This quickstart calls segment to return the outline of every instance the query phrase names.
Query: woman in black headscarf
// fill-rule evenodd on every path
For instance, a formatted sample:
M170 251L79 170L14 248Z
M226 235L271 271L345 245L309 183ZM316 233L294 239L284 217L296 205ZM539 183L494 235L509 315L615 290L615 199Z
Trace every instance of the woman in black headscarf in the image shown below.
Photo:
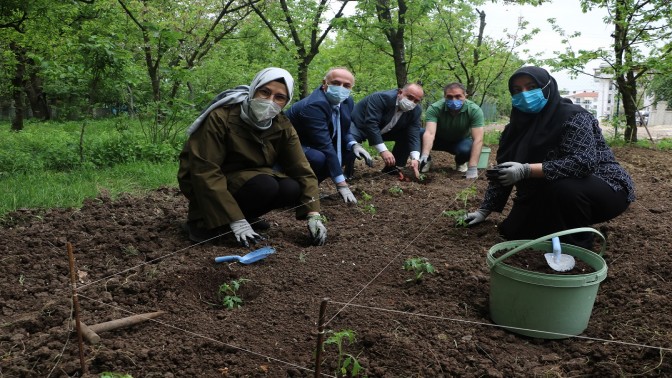
M597 119L583 108L560 96L555 79L544 69L530 66L518 69L509 79L509 90L512 96L512 109L509 123L502 133L498 150L496 171L488 175L490 182L483 201L479 209L464 218L470 226L483 222L492 211L501 213L515 185L516 197L509 215L499 226L500 233L507 239L531 239L567 229L587 226L609 220L624 212L635 198L632 180L625 170L616 162L615 157L603 138ZM589 249L593 247L593 233L570 234L562 239L565 242Z

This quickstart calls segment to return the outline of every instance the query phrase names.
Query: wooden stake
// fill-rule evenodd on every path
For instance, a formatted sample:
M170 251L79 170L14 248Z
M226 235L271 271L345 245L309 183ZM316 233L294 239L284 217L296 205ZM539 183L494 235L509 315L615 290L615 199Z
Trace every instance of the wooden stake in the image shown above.
M75 273L74 256L72 244L69 241L67 244L67 250L69 258L69 263L71 280L72 294L72 298L74 307L76 328L77 329L79 349L79 354L81 370L82 375L88 374L88 370L85 361L84 356L82 336L80 320L80 310L76 285Z
M316 356L315 378L318 378L321 374L321 365L322 345L324 337L324 325L326 308L329 298L324 298L321 303L319 314L318 325L317 343Z

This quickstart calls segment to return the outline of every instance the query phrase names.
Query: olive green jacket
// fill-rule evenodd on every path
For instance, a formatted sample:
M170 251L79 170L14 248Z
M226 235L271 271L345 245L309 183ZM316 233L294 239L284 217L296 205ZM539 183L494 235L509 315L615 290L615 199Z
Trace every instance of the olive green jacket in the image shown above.
M245 218L233 196L248 180L259 174L266 174L281 178L291 177L299 183L301 190L300 205L296 210L296 219L302 219L311 211L320 211L319 194L317 179L306 158L297 135L289 120L282 114L275 117L270 128L263 131L255 130L240 119L240 104L217 108L212 111L200 127L189 137L179 157L178 183L182 192L189 200L189 221L202 220L205 227L209 229L225 225ZM282 167L282 172L277 171L278 166Z

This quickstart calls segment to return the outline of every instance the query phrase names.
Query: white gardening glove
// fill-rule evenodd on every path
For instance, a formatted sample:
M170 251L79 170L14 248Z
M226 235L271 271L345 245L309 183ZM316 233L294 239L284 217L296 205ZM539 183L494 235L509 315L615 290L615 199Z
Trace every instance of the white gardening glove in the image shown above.
M479 209L474 212L470 213L468 213L464 218L464 222L466 222L468 226L472 226L482 222L488 217L491 212L489 210L483 209Z
M476 166L470 166L472 167L468 167L468 169L464 176L465 178L470 179L476 179L478 176L478 171Z
M265 239L262 237L253 230L251 226L246 219L242 219L237 221L231 222L229 226L234 233L237 240L240 244L246 247L249 247L249 243L250 241L256 244L260 240Z
M327 236L327 230L322 221L324 218L319 214L308 215L308 228L310 236L312 240L313 245L321 246L325 244Z
M369 167L373 167L373 161L371 156L359 143L355 143L353 146L352 150L356 158L361 160L362 158L366 161L365 162Z
M523 164L516 162L506 162L498 165L500 169L498 173L501 185L506 186L510 186L515 184L515 183L528 177L531 169L529 164Z
M421 155L419 161L419 171L422 173L426 173L429 171L431 164L431 158L427 155Z
M337 189L339 193L342 197L345 203L348 203L357 204L357 200L347 185L343 186L337 186Z

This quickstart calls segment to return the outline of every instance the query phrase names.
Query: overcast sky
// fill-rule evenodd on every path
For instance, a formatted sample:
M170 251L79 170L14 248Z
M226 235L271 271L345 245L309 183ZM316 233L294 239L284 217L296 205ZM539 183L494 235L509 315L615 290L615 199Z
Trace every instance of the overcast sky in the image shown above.
M494 4L489 3L478 8L486 12L486 34L499 39L506 27L511 32L515 31L517 19L522 17L529 22L528 29L537 28L541 30L532 41L519 49L518 54L525 59L522 49L529 49L531 53L541 52L543 58L554 57L553 51L563 51L564 48L561 43L561 37L551 27L547 20L549 18L555 18L557 23L569 35L577 31L581 32L581 37L571 41L572 45L575 51L582 49L610 48L612 40L610 36L613 30L613 26L604 24L603 19L608 13L603 9L594 9L586 14L581 11L579 0L555 0L551 3L535 7L528 5L505 5L501 2ZM560 88L571 90L591 90L597 87L592 77L582 75L573 80L564 72L552 72ZM594 68L598 67L600 62L595 61L588 64L589 72Z

